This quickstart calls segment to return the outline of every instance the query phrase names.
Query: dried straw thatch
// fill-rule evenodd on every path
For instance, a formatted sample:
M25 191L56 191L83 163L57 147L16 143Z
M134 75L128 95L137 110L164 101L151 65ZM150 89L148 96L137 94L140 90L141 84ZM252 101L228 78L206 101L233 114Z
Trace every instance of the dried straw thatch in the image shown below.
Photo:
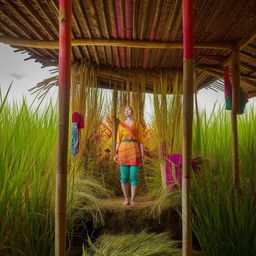
M107 81L113 72L111 68L136 69L182 69L182 51L181 47L182 37L181 0L149 0L145 1L131 0L73 0L73 25L72 33L73 39L88 39L86 44L72 47L73 63L86 60L103 67L104 77ZM195 19L195 27L194 31L196 64L196 86L200 88L223 76L223 66L230 58L232 46L238 46L241 51L242 84L253 97L256 93L256 0L243 0L239 1L229 0L197 0L194 7ZM17 47L19 51L27 51L30 55L29 59L34 59L46 66L57 66L58 50L47 47L58 40L58 0L33 0L29 1L21 0L0 0L0 42L4 42ZM17 39L30 39L30 46L37 43L32 40L39 40L38 47L45 41L43 48L27 48L29 42L17 44ZM155 42L176 43L174 49L161 47ZM215 84L215 88L219 90L219 84ZM100 85L104 88L104 82Z

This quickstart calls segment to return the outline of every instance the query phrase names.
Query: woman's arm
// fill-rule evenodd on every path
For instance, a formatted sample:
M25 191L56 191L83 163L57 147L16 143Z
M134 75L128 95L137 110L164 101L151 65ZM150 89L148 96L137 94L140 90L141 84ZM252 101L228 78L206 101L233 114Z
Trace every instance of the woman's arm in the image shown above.
M120 143L118 143L120 142L116 143L116 147L114 155L117 155L118 151L118 150Z
M121 143L116 143L116 148L114 154L114 162L118 163L118 152L119 144Z
M140 147L141 157L144 158L144 144L142 143L140 143Z

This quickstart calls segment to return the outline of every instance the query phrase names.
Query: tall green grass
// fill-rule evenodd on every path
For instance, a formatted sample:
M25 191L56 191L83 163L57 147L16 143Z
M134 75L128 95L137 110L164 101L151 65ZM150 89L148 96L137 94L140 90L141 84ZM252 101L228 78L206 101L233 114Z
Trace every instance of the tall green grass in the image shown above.
M0 255L51 255L53 250L53 234L54 224L52 220L54 215L54 186L55 160L56 126L57 122L56 117L56 113L52 105L49 105L41 115L37 110L30 109L23 98L21 105L15 104L9 105L1 94L0 99L0 178Z
M255 191L256 185L255 160L256 146L254 142L256 138L255 130L256 126L255 112L252 108L247 110L245 114L238 117L239 144L240 164L242 191L241 197L235 193L232 174L231 127L230 112L225 112L223 108L219 108L217 112L213 112L211 116L207 117L205 112L201 114L195 127L194 136L194 151L207 157L209 161L199 175L194 175L192 186L192 205L194 214L193 221L193 229L203 251L210 256L232 256L230 255L249 256L256 255L256 203ZM198 142L198 134L200 134L200 148ZM200 131L195 130L200 126Z
M0 255L4 255L45 256L54 255L54 208L55 188L56 154L57 130L57 114L56 107L51 104L42 111L28 106L24 98L21 103L8 104L7 99L8 95L3 96L0 91ZM89 179L83 180L78 169L73 165L69 163L67 212L68 220L68 230L69 242L72 238L75 220L83 220L83 224L92 219L95 225L103 222L102 212L98 198L108 196L109 192L100 183L95 180Z

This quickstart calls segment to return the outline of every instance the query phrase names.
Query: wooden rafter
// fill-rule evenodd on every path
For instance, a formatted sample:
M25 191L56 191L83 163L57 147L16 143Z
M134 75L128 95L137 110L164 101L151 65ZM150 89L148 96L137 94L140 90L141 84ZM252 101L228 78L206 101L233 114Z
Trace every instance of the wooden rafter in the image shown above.
M103 28L106 34L106 38L109 39L110 39L110 34L109 29L107 24L106 11L105 12L106 8L105 5L104 0L100 0L100 3L103 15L102 20L103 20L103 24L104 28ZM110 60L109 60L111 65L113 66L114 65L113 56L113 52L111 47L108 47L108 49L110 56Z
M253 33L249 38L245 39L243 39L239 41L235 44L234 43L233 48L236 48L240 50L244 49L247 45L251 43L256 37L256 33ZM230 62L232 57L232 54L230 53L225 60L221 62L222 67L223 66Z
M102 38L102 33L101 28L99 22L99 18L97 14L97 11L96 10L94 1L90 0L87 2L90 4L90 8L89 8L91 12L92 17L95 17L94 21L93 19L95 26L95 31L97 35L97 38ZM103 47L103 58L105 63L107 64L107 56L105 47Z
M176 49L182 49L183 47L182 42L168 42L150 41L128 40L124 40L102 39L72 39L72 46L80 46L84 45L93 46L117 46L124 47L143 48ZM0 42L22 47L36 48L49 49L58 49L58 41L44 40L22 39L14 38L3 36L0 37ZM215 42L211 43L195 43L195 48L223 49L228 49L232 47L232 43L226 42Z
M17 18L25 24L27 24L28 28L41 40L45 37L44 36L33 23L29 22L29 19L25 16L23 15L21 11L17 9L11 1L7 1L6 3L10 9L11 10L12 10L14 14L15 14ZM52 57L57 57L57 53L52 52L50 51L44 50L46 53ZM22 32L25 33L26 33L27 30L28 29L23 26ZM3 12L1 11L1 13L5 13ZM7 18L7 15L6 16Z
M91 29L90 28L87 18L84 8L82 6L82 2L80 1L78 1L78 7L79 11L83 18L83 20L82 18L84 24L89 37L91 39L93 38ZM97 50L97 49L94 44L93 46L93 50L95 58L97 64L99 64L100 60L99 62L99 56ZM73 47L73 44L72 45Z
M210 75L220 79L223 79L223 70L218 70L220 71L214 70L212 70L208 68L202 67L204 66L198 66L198 65L194 68L199 71L204 72ZM241 75L241 79L243 82L243 84L248 86L249 87L255 86L252 82L247 76ZM256 81L256 79L254 80L252 81Z
M205 71L207 69L222 75L223 77L223 71L219 66L209 65L197 65L196 68L201 69ZM256 81L256 77L249 75L245 75L241 74L241 78L247 79L249 80Z

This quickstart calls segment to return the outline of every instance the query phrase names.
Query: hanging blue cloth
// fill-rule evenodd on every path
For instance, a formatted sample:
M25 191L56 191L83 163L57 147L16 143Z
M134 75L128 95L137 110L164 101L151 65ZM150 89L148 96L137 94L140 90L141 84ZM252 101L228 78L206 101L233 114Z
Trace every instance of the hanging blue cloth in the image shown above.
M72 146L72 155L75 156L78 151L79 136L77 123L72 123L72 140L71 138Z

